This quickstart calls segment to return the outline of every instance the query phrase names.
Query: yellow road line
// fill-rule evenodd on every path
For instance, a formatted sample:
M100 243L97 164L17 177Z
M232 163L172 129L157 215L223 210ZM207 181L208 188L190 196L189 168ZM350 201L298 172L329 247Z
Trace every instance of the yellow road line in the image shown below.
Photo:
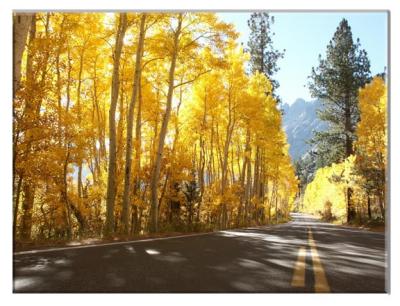
M305 268L306 248L301 246L298 252L298 258L295 267L291 284L292 287L305 287Z
M325 272L321 263L316 246L316 244L313 238L312 232L310 226L308 229L308 242L311 249L311 255L313 264L314 278L315 283L314 288L316 293L330 292L330 288L327 281L326 277Z

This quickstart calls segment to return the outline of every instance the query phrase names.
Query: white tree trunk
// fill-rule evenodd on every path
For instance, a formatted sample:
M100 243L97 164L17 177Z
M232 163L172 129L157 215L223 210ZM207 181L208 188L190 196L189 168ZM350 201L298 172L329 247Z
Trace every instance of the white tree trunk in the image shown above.
M127 26L127 13L120 13L120 19L117 32L114 55L113 54L114 64L112 78L111 99L111 103L109 113L109 140L110 138L109 153L108 180L107 189L106 212L105 235L108 236L114 232L114 208L116 192L116 135L115 114L117 105L119 89L119 68L124 36Z
M151 181L151 201L150 224L150 232L157 232L158 228L158 201L157 192L159 179L160 175L161 163L162 158L165 139L167 131L168 123L170 118L172 105L173 92L174 88L174 79L176 63L177 58L179 50L178 51L179 40L182 24L182 13L180 13L177 28L174 34L173 50L170 68L169 71L168 85L167 102L165 113L163 117L159 138L158 146L155 158L155 162L154 167L152 174Z
M139 81L141 77L141 65L143 53L144 40L145 34L145 28L146 14L142 13L141 17L140 28L136 58L134 79L133 90L128 112L127 117L127 129L126 152L126 159L124 185L123 199L122 208L122 218L123 232L127 235L129 227L129 222L130 208L129 204L131 185L131 175L132 153L132 140L133 126L134 110L138 94Z

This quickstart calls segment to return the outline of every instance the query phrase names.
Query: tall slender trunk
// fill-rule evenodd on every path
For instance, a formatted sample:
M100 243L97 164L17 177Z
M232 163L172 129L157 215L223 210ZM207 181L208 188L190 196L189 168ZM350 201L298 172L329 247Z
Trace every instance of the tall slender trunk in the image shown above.
M200 193L198 203L196 218L196 222L200 222L200 215L201 205L205 190L205 174L206 156L206 152L204 136L203 135L206 130L206 126L207 104L207 89L205 89L204 98L204 106L202 122L199 141L200 149L199 171L199 185ZM210 172L207 174L210 175Z
M261 153L260 164L261 162L260 171L260 201L262 205L262 221L261 219L262 224L265 223L265 212L264 208L266 200L266 192L267 182L265 164L265 149L263 149L262 148Z
M20 87L21 71L21 65L23 53L26 45L29 29L32 23L33 18L36 14L26 13L15 13L13 17L13 79L13 95L14 99L16 94Z
M66 144L66 150L67 150L64 162L63 169L63 181L62 179L63 186L61 190L61 199L64 204L65 222L66 223L67 237L69 240L72 236L72 230L71 213L71 209L68 197L68 185L67 180L68 168L70 152L69 149L69 144Z
M81 116L82 118L81 111L81 89L82 81L83 63L84 59L85 45L83 45L82 48L80 55L79 68L78 76L77 97L78 118L78 126L80 129L81 125ZM79 159L78 164L78 195L79 201L81 201L82 195L83 186L82 185L82 159Z
M141 165L141 128L142 124L141 120L142 112L142 107L143 101L141 85L142 83L141 78L139 78L139 82L138 95L139 96L138 103L138 108L136 121L135 136L135 171L133 195L134 195L136 199L139 198L140 188L141 183L140 179L141 175L140 171ZM133 204L132 220L133 224L131 224L132 232L133 234L137 234L140 227L140 223L138 217L138 205L135 201Z
M246 154L246 153L248 149L248 139L246 136L246 141L245 152L240 173L240 184L242 192L240 198L240 200L238 212L238 227L242 222L243 224L244 216L244 212L243 210L247 211L247 208L242 206L244 206L246 197L245 196L245 182L246 172L248 160Z
M385 196L384 192L383 192L378 195L378 200L381 213L382 218L385 219L385 211L384 202Z
M221 191L220 193L222 197L224 195L227 183L228 157L229 149L230 145L235 124L233 113L232 89L229 87L228 104L228 122L225 140L223 154L221 158L222 162L221 165L222 169L221 170L222 174L221 185ZM224 200L222 203L222 227L225 228L227 224L227 208Z
M352 202L352 197L353 189L349 187L346 188L346 193L347 211L347 222L349 223L353 220L355 216L355 211Z
M122 205L121 193L119 182L122 181L123 183L124 171L124 167L125 147L125 143L124 134L126 117L127 109L129 108L124 106L128 104L128 95L125 94L125 73L126 58L120 66L121 73L120 74L120 84L119 100L117 104L118 112L118 122L116 128L116 178L117 186L116 197L121 200L120 204ZM122 210L117 208L118 217L116 214L115 225L115 230L118 230L122 234L124 233L122 219Z
M67 180L69 160L70 156L70 145L69 140L65 139L63 144L65 153L65 157L64 161L62 182L63 186L61 190L61 199L64 204L65 221L67 229L67 234L68 238L72 238L72 233L71 210L71 206L69 202L68 193L68 184ZM67 82L66 91L67 97L65 113L66 115L68 114L71 100L71 75L72 67L70 49L68 44L67 51L68 64L67 75ZM68 134L68 124L65 127L65 133Z
M172 102L174 87L174 78L175 74L176 62L179 50L179 38L181 33L182 21L183 18L182 13L179 13L177 27L174 34L173 49L171 59L171 63L169 71L168 84L167 103L165 112L163 118L159 138L157 152L155 158L155 163L151 179L151 200L150 223L150 232L157 232L158 228L158 201L157 192L160 174L161 166L161 162L163 154L164 144L167 131L168 123L170 118L172 106Z
M245 218L246 224L249 224L251 219L251 214L252 210L251 203L251 192L252 180L252 176L251 171L252 173L251 160L251 150L249 145L249 149L246 153L250 155L246 158L248 158L247 173L246 177L247 177L246 185L245 190ZM248 136L250 140L250 134L249 132Z
M368 218L370 219L372 218L371 207L371 198L369 194L367 196L367 202Z
M56 62L56 75L57 95L58 117L58 145L60 150L65 150L67 151L63 167L62 179L60 181L61 186L60 197L61 201L64 205L64 210L65 220L67 233L67 237L69 240L72 236L72 229L70 213L68 198L67 189L67 175L69 159L69 146L63 143L63 139L66 142L63 138L62 128L63 124L62 110L61 99L61 90L62 92L61 83L60 58L61 52L61 43L64 24L65 20L65 16L64 16L61 24L60 37L60 43L59 47L57 51ZM69 91L70 89L69 85L70 79L68 79L67 82L68 83L67 90L67 104L69 108L69 102L70 95ZM70 69L70 67L67 68Z
M345 102L345 111L344 109L345 115L345 152L345 158L347 158L354 153L353 148L353 142L351 136L354 133L353 128L351 122L351 116L350 95L346 93ZM347 187L346 193L347 203L347 222L351 222L354 218L356 213L352 202L352 195L353 191L351 187Z
M111 99L111 103L109 113L109 137L110 141L109 146L109 157L108 174L107 189L106 212L106 219L104 231L105 236L109 236L113 234L114 230L114 208L116 192L116 133L115 116L119 91L119 71L120 61L123 45L123 41L127 26L127 13L120 13L120 18L116 37L115 50L113 56L114 64L112 78Z
M209 164L209 168L210 176L208 184L210 185L214 183L215 174L216 170L215 172L214 150L214 116L212 116L211 122L210 141L210 145Z
M235 161L234 154L234 149L232 146L231 151L231 170L230 168L231 176L231 180L232 186L235 182L235 178L234 161Z
M22 205L23 211L22 227L21 232L21 238L26 240L31 238L32 222L32 211L34 202L35 194L36 189L35 186L31 186L29 182L25 182L23 189L24 194L23 207Z
M25 181L22 188L23 190L24 198L22 207L23 216L22 214L22 219L21 238L26 239L31 239L32 213L34 198L35 189L33 183L26 180ZM27 78L26 86L30 91L34 92L35 82L33 71L34 43L36 38L36 14L33 14L30 27L29 34L28 52L26 62L26 80ZM24 114L27 118L27 121L34 122L36 117L35 108L35 103L32 103L32 101L26 101L25 106ZM31 147L31 132L29 129L26 133L26 137L28 141L27 147L25 151L25 158L30 155Z
M273 188L273 192L274 196L273 198L275 202L275 220L277 224L278 222L278 193L277 178L274 179Z
M104 127L104 122L103 124L104 119L101 113L100 107L98 99L97 84L97 64L98 54L94 61L94 65L93 69L94 73L93 80L93 101L95 109L95 113L97 118L96 126L97 130L97 135L96 152L98 163L96 168L97 172L97 177L101 177L101 161L105 159L106 157L105 139L104 134L105 134Z
M19 209L19 205L20 199L21 189L23 178L23 176L19 176L19 178L16 191L14 191L15 197L15 202L13 220L13 234L14 240L16 237L16 232L17 224Z
M143 54L143 49L145 33L145 28L146 14L142 13L141 17L139 37L138 40L138 45L136 55L135 69L133 90L131 99L127 116L127 129L126 152L126 157L124 185L123 197L122 210L122 217L123 231L126 235L128 233L129 225L129 208L131 184L131 176L132 142L133 124L134 112L135 105L138 93L139 82L141 75L141 62Z
M254 167L254 171L253 176L254 174L253 185L252 193L258 200L260 196L260 150L259 146L256 146L256 151Z
M251 153L250 138L250 129L251 128L247 127L246 134L246 140L243 165L241 181L241 185L243 189L244 193L243 198L244 206L243 221L247 224L248 219L249 207L250 186L251 164L250 157ZM247 182L246 180L247 177Z

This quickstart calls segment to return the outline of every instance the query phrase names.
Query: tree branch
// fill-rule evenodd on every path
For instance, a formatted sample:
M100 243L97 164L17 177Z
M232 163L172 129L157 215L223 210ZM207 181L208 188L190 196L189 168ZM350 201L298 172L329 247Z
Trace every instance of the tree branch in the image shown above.
M195 77L194 78L187 81L182 82L174 86L174 89L180 86L185 85L189 83L193 82L199 78L201 76L207 73L211 72L211 69L208 70L203 72L199 74Z

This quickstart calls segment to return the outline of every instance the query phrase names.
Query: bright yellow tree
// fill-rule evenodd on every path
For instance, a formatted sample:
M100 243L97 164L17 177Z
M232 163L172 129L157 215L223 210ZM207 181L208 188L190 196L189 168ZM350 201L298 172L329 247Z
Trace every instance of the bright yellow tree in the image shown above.
M372 81L359 91L360 120L356 131L358 139L355 144L356 154L356 163L357 169L363 177L363 187L366 191L368 195L368 214L371 219L371 201L376 197L380 210L381 215L384 219L385 211L386 168L387 162L387 87L384 80L380 77L375 77Z

